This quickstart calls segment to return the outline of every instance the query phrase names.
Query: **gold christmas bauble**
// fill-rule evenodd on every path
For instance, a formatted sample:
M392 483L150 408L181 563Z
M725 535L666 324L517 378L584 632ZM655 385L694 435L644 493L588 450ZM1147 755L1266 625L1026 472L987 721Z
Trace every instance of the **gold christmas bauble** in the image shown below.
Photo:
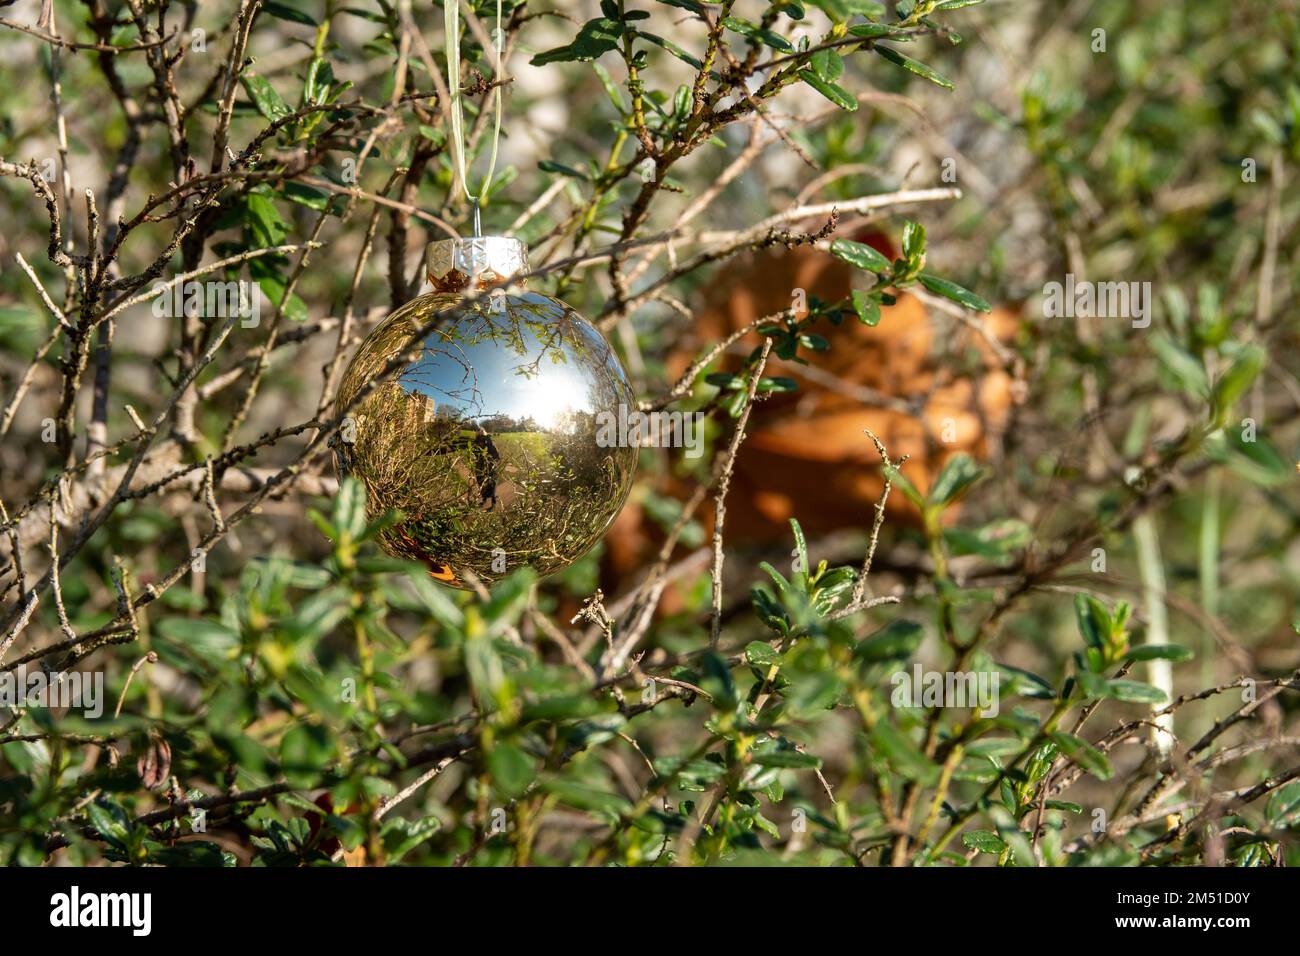
M403 512L402 520L381 533L380 544L391 554L424 562L436 580L466 588L466 570L488 584L525 565L544 575L562 570L587 552L609 528L631 489L637 453L634 443L609 441L613 429L600 427L637 407L625 373L611 345L589 322L559 299L526 290L492 291L493 287L528 271L525 247L516 239L488 237L434 241L427 252L432 292L416 297L384 320L365 338L344 374L336 406L348 411L335 451L339 473L360 479L367 489L367 512L372 518L394 508Z

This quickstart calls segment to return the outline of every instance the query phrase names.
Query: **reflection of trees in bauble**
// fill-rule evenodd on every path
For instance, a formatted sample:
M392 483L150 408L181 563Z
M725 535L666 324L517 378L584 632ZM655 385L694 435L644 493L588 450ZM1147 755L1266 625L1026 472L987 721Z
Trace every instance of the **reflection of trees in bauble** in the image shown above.
M527 563L543 574L561 569L585 552L606 530L630 489L636 449L597 447L596 425L600 411L617 415L620 403L635 408L632 394L610 346L597 331L557 300L530 293L465 310L459 295L434 294L417 298L384 321L365 339L345 374L337 402L345 407L397 357L408 351L414 357L389 381L380 383L350 411L356 423L355 442L337 458L341 471L358 476L366 485L370 514L397 507L406 518L381 536L381 543L392 553L425 562L437 576L449 564L453 572L469 569L489 581L501 575L492 567L497 548L505 551L508 571ZM499 384L481 382L473 358L499 369L503 349L509 374L539 383L546 396L547 376L563 369L563 384L581 380L587 407L552 412L553 424L543 428L534 412L493 407ZM473 446L481 428L499 453L491 461ZM411 348L418 332L430 326L418 348Z

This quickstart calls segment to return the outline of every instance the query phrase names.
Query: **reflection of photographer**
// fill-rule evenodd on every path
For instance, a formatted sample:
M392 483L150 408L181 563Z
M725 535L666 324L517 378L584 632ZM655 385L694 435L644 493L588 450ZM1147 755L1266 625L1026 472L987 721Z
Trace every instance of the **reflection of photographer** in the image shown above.
M493 510L497 503L497 463L500 459L500 454L492 438L480 424L476 423L477 434L472 441L472 453L475 478L479 486L482 503L488 503L488 510Z

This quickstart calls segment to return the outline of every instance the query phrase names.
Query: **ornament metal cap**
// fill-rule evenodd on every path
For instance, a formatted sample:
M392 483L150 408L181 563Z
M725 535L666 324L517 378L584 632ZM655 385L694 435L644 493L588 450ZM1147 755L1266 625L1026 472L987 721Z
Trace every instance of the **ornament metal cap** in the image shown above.
M499 236L476 236L436 240L428 244L426 252L427 277L437 292L450 292L463 291L473 285L484 289L530 272L526 245L518 238Z

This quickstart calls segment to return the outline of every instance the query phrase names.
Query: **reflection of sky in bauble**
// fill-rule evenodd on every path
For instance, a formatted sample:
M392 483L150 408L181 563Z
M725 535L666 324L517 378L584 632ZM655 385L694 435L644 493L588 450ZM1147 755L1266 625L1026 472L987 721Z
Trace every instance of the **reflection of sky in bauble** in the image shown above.
M429 395L441 415L455 408L461 420L484 420L503 415L520 423L529 418L536 429L572 432L574 412L594 414L605 409L594 407L593 378L611 373L606 363L610 354L608 344L591 326L569 320L555 302L527 292L510 304L514 319L504 312L472 313L461 317L453 324L429 333L421 356L397 378L405 391ZM539 320L536 326L519 320L524 315Z

